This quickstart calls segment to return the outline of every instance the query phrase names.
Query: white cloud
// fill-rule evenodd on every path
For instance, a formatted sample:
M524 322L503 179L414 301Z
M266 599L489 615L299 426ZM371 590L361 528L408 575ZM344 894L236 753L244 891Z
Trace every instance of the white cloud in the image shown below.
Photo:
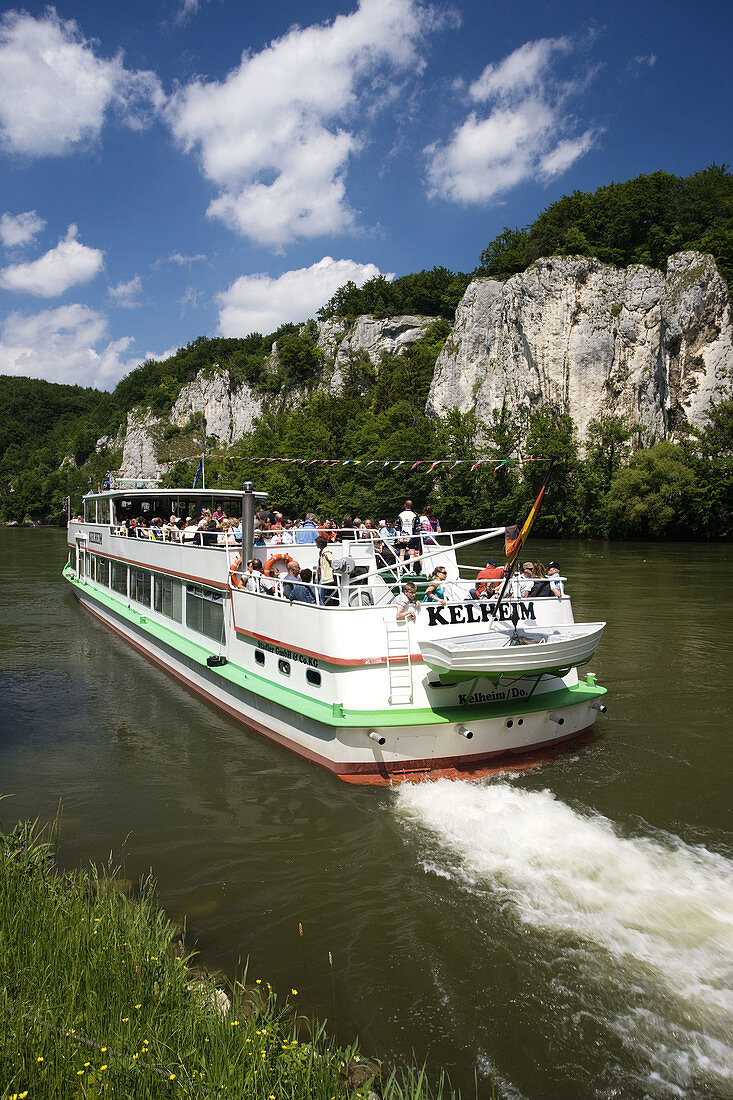
M423 68L418 43L434 18L429 9L419 8L412 0L361 0L357 11L322 25L293 29L257 54L244 54L240 66L221 83L196 81L183 88L170 102L168 116L175 136L187 151L197 151L204 175L219 187L219 195L210 205L207 213L260 244L279 247L292 240L340 232L352 225L355 217L346 200L344 179L350 157L359 149L362 138L347 125L358 117L363 120L369 106L393 86L395 74Z
M6 248L13 248L22 246L31 242L35 237L46 225L46 221L33 210L14 216L7 212L0 217L0 238Z
M83 245L77 239L77 226L72 224L68 229L66 237L60 240L58 245L35 261L11 265L0 270L0 286L6 289L30 294L41 297L53 297L63 293L72 286L90 281L104 267L103 252Z
M37 19L25 12L9 11L0 19L0 143L7 151L33 157L65 154L98 138L107 110L114 105L127 125L139 130L162 106L164 97L157 77L152 73L125 70L120 54L111 60L97 58L91 43L83 38L75 22L61 20L52 7Z
M340 287L351 281L359 285L380 274L379 270L374 264L360 264L351 260L335 260L327 256L309 267L288 271L275 278L262 274L241 276L224 292L216 296L219 307L219 334L228 337L241 337L253 332L270 333L286 322L297 322L313 316ZM387 278L391 280L394 276L388 273Z
M104 316L84 305L71 304L28 316L15 312L7 317L0 330L0 374L18 375L45 379L56 382L110 388L126 373L139 361L123 361L121 357L132 342L132 337L126 336L114 341L107 340L107 324Z
M465 204L487 202L526 180L539 177L550 178L565 171L595 143L597 132L589 128L579 137L572 134L577 122L567 109L568 98L582 90L584 84L558 80L553 70L558 58L569 53L573 47L569 39L562 37L526 43L496 65L488 65L469 89L470 99L477 105L455 129L446 144L435 143L427 147L429 195Z
M126 282L121 282L117 286L108 288L108 296L116 306L124 308L135 308L141 306L143 303L141 299L142 291L142 281L140 275L136 274L133 278Z
M158 267L165 263L172 263L180 267L184 266L191 267L194 263L206 261L207 257L203 254L186 255L179 252L175 252L165 258L156 261L155 266Z

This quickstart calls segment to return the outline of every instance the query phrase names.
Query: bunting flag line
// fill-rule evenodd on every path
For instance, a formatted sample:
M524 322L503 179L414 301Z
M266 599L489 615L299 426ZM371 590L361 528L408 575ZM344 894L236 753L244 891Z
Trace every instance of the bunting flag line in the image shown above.
M536 456L521 458L516 457L468 459L440 458L436 459L391 459L385 460L374 458L367 460L363 458L310 458L275 456L248 456L212 454L205 456L206 461L245 463L271 465L279 463L307 467L317 465L321 467L357 467L362 470L377 473L387 470L394 472L408 466L410 473L432 474L442 464L441 476L452 472L461 467L468 467L471 474L488 463L496 463L491 473L496 474L500 469L513 466L522 466L529 463L551 461L547 458ZM193 484L194 489L203 473L204 456L198 453L176 461L189 463L194 461L198 463ZM171 470L177 463L167 462L162 465L165 470ZM108 472L108 479L114 475L122 476L122 470Z

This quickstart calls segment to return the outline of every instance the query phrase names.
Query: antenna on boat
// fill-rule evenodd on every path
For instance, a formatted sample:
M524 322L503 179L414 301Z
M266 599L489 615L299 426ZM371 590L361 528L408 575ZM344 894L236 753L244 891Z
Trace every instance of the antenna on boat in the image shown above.
M242 504L242 562L248 562L253 556L254 550L253 546L254 534L254 505L255 501L254 486L251 481L245 481L242 487L243 491Z

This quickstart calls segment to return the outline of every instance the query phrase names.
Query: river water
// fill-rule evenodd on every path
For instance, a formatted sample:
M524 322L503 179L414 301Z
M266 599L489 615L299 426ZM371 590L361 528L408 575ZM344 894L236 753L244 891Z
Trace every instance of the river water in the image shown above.
M351 787L224 717L149 663L80 608L60 573L66 554L63 531L0 530L0 794L0 819L6 828L22 817L53 818L62 801L62 862L68 866L115 856L131 879L152 868L167 912L186 921L207 963L230 971L249 957L249 972L284 993L295 987L302 1012L327 1019L341 1042L360 1034L364 1050L389 1061L426 1060L431 1076L442 1064L465 1095L490 1096L492 1079L501 1098L561 1099L733 1097L733 840L730 811L731 733L730 549L720 546L532 542L531 554L560 561L578 620L606 619L609 625L592 667L610 691L595 741L568 751L543 768L466 784L447 781L388 789Z

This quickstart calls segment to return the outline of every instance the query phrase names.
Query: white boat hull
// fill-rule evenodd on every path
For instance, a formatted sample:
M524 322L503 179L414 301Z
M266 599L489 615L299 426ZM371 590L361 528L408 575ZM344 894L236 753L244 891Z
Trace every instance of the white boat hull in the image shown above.
M107 626L194 691L253 730L324 767L348 782L375 784L439 775L480 775L506 766L517 767L523 755L529 763L535 760L526 754L541 753L592 731L597 711L597 700L603 692L592 683L576 685L577 702L559 701L555 692L537 698L536 710L527 709L528 690L514 687L515 694L503 704L484 703L495 695L478 692L466 700L461 721L452 720L396 726L328 725L223 680L218 669L192 662L188 657L159 642L140 622L134 622L129 615L117 614L104 602L95 599L93 591L74 585L74 590L81 603ZM385 740L381 745L370 737L374 733Z

